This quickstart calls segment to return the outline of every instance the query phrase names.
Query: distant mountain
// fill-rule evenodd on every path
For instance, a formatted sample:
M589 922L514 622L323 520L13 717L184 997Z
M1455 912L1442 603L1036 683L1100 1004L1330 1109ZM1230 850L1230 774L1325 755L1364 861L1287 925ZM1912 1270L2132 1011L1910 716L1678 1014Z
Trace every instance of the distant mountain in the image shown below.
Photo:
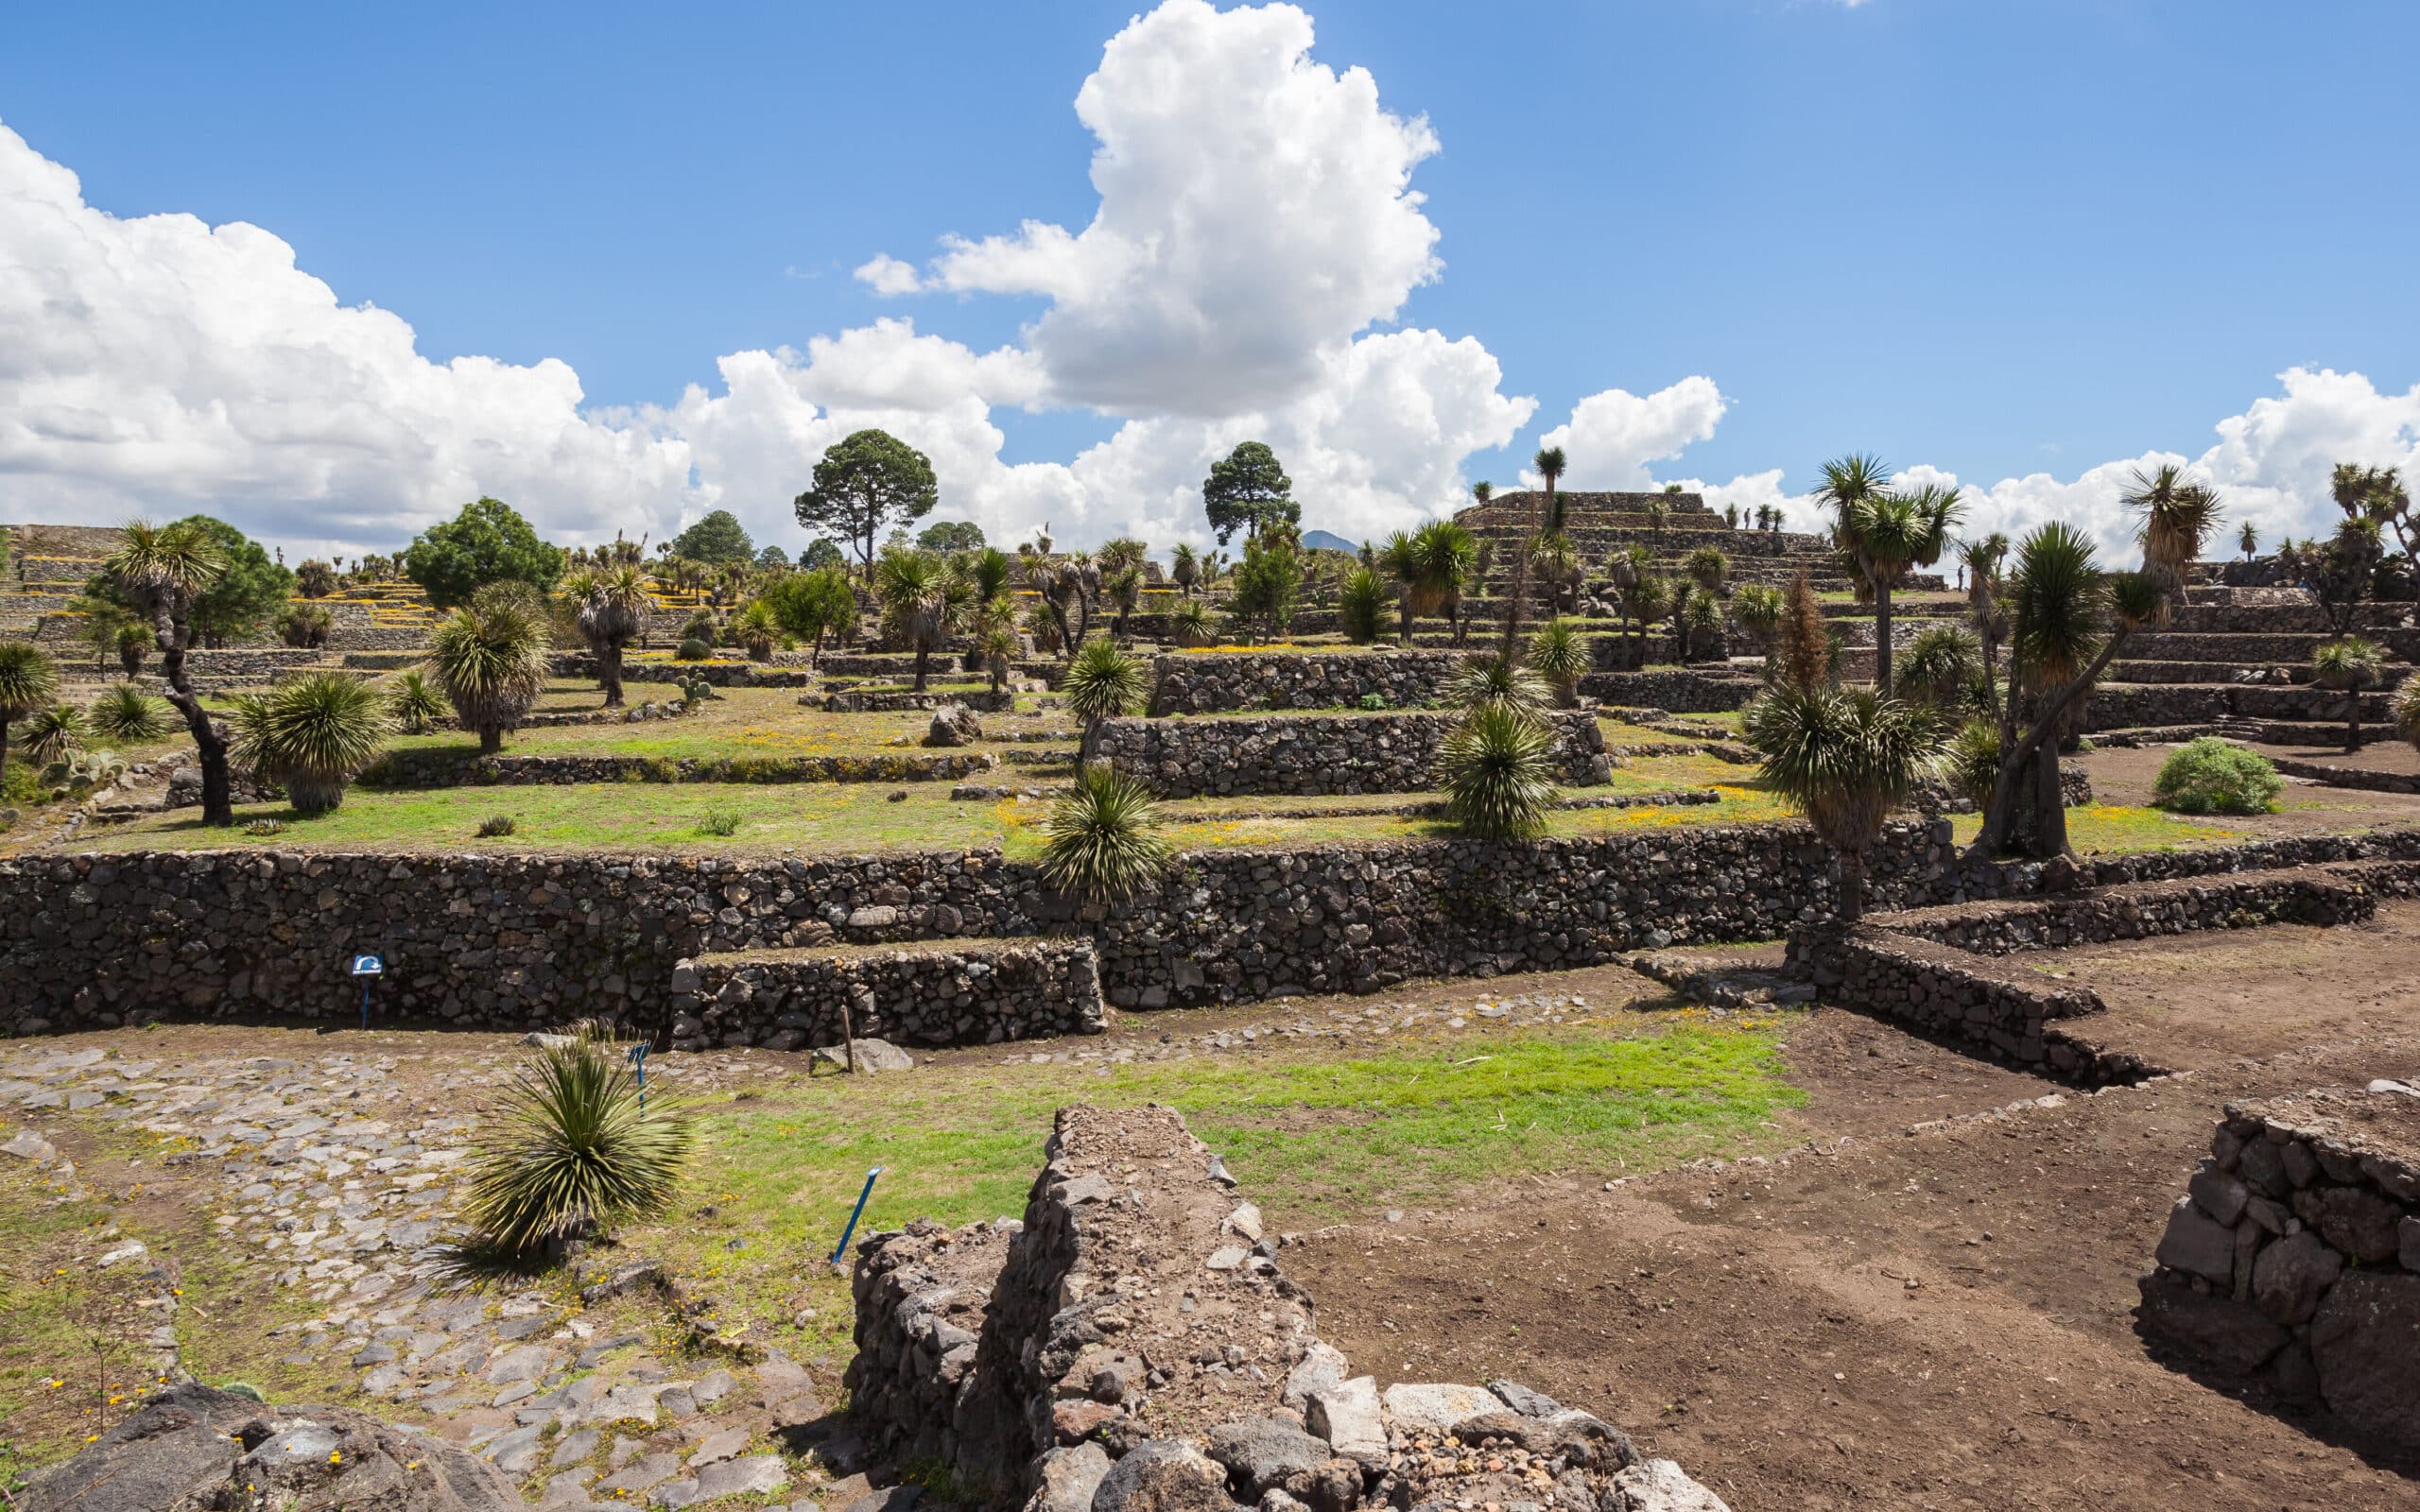
M1312 530L1303 533L1302 543L1306 548L1338 550L1349 553L1358 553L1359 543L1324 530Z

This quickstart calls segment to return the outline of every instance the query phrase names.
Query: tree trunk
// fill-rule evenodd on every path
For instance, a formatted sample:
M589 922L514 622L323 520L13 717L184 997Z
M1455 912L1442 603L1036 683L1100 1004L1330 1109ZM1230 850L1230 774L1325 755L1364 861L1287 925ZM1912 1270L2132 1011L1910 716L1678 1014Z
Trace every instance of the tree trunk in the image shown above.
M1399 600L1400 627L1399 640L1401 644L1408 647L1412 644L1413 637L1414 616L1413 607L1409 593L1408 584L1402 596Z
M1843 850L1839 852L1839 868L1841 882L1841 893L1837 914L1842 922L1851 925L1858 923L1862 917L1865 868L1862 851Z
M925 692L927 685L927 672L928 644L919 637L915 643L915 668L913 691L919 694Z
M4 792L9 750L9 720L0 719L0 792Z
M1891 590L1887 584L1877 582L1875 586L1876 597L1876 690L1883 696L1888 697L1892 691L1893 656L1892 631Z
M621 673L624 651L618 641L601 645L598 649L599 680L604 694L604 708L624 708L624 693Z
M2019 684L2013 673L2004 717L2001 763L1986 815L1974 849L1979 855L1995 856L2007 840L2018 796L2019 777L2034 750L2042 746L2072 704L2091 688L2129 638L2132 631L2122 627L2113 633L2092 663L2053 699L2013 750L2008 738L2014 729ZM2057 822L2064 846L2064 812L2062 807Z
M816 631L811 651L810 668L820 669L821 653L824 643L825 628L820 625Z
M491 724L478 727L481 755L493 755L501 751L502 730L500 726Z
M2060 780L2060 761L2057 739L2045 740L2034 752L2035 801L2035 823L2029 853L2036 859L2046 859L2065 853L2067 846L2063 788Z
M185 648L190 633L189 627L179 621L169 606L161 603L153 610L154 640L162 655L166 699L181 713L194 739L202 774L202 821L205 826L225 827L233 825L228 744L224 729L213 720L192 689L185 668Z

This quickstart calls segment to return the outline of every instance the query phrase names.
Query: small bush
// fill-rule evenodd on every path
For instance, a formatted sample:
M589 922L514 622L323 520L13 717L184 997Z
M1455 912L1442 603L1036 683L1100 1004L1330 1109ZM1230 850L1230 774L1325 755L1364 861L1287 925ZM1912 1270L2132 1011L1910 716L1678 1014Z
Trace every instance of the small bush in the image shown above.
M493 815L485 818L477 828L476 837L487 838L512 836L518 828L515 818L510 815Z
M1347 639L1355 644L1369 644L1378 637L1388 607L1388 593L1385 582L1368 567L1356 567L1343 580L1339 602L1341 628Z
M2213 736L2190 741L2166 760L2155 781L2154 802L2158 807L2184 814L2252 814L2271 812L2284 784L2271 762L2259 754Z
M1473 707L1440 749L1438 772L1448 794L1447 816L1466 833L1484 839L1533 838L1545 833L1554 791L1549 759L1554 737L1532 714L1506 703L1482 703Z
M706 641L694 637L686 637L680 642L675 652L676 660L683 662L701 662L711 659L712 647Z
M729 837L736 833L742 822L742 816L738 808L710 808L701 815L698 827L700 833L719 837Z
M661 1214L669 1205L695 1148L695 1131L685 1120L667 1112L661 1101L643 1112L631 1065L610 1044L581 1038L542 1053L511 1084L488 1136L472 1159L467 1215L485 1240L509 1255L530 1256L551 1242L578 1238L618 1222Z
M1358 702L1361 709L1369 711L1383 711L1390 707L1386 695L1376 692L1371 692L1362 696Z
M1131 776L1101 765L1080 767L1071 787L1054 805L1048 820L1044 872L1052 885L1094 902L1122 902L1161 875L1169 852L1157 808L1145 785Z

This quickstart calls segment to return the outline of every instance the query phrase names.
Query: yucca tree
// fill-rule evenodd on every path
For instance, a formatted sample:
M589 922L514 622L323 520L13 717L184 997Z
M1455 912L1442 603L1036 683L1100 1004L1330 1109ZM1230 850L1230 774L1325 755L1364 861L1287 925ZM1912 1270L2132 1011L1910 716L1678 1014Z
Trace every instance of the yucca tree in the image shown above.
M2022 805L2033 816L2031 852L2045 858L2066 850L2065 808L2059 779L2059 746L2070 717L2129 639L2156 616L2164 596L2156 584L2141 573L2108 574L2100 569L2092 541L2072 525L2055 521L2036 528L2019 544L2006 590L2010 627L2008 689L2001 710L2001 770L1976 845L1982 854L1995 854L2006 845Z
M1981 675L1982 645L1974 631L1962 625L1952 623L1930 626L1915 637L1898 669L1899 691L1905 698L1915 705L1946 713L1965 706Z
M1516 655L1524 612L1531 552L1530 541L1519 541L1514 549L1500 654L1508 662ZM1533 456L1533 466L1542 477L1546 500L1539 524L1540 532L1561 533L1564 523L1564 506L1556 487L1567 465L1565 455L1560 447L1542 448Z
M1709 594L1719 593L1727 580L1730 563L1726 555L1717 546L1706 543L1690 552L1685 562L1684 571L1701 591Z
M1963 513L1957 490L1927 486L1909 491L1866 489L1852 476L1846 462L1871 462L1871 458L1851 458L1826 466L1826 490L1837 490L1848 501L1841 506L1836 538L1874 598L1876 651L1876 687L1887 694L1891 691L1893 661L1892 593L1912 568L1934 564L1947 547L1951 530ZM1838 484L1832 482L1835 469L1841 469Z
M1550 758L1555 737L1550 730L1528 713L1509 702L1485 702L1473 706L1440 747L1437 775L1447 795L1446 815L1463 833L1481 839L1529 839L1545 833L1554 791Z
M401 673L387 691L389 715L405 733L414 735L425 734L438 719L446 715L448 705L443 696L419 669L411 669Z
M1106 766L1080 765L1069 789L1055 802L1046 825L1043 872L1053 885L1097 905L1124 902L1155 882L1166 867L1169 850L1156 803L1141 780Z
M752 661L769 662L783 632L780 623L771 607L760 598L752 601L733 616L730 627L732 633Z
M1888 814L1934 770L1943 746L1937 723L1925 712L1869 689L1824 686L1807 690L1785 684L1759 696L1747 709L1743 722L1749 744L1760 752L1762 781L1802 808L1819 837L1838 853L1841 877L1840 918L1853 924L1862 914L1866 851L1879 835Z
M960 629L975 602L972 583L952 571L943 559L932 552L908 547L885 550L875 564L873 593L883 610L886 627L894 641L905 640L914 652L914 691L921 693L927 688L929 657L952 634Z
M1376 555L1381 567L1399 584L1400 641L1407 645L1412 641L1415 618L1436 614L1450 596L1458 596L1468 581L1477 558L1476 541L1466 529L1449 519L1427 522L1411 533L1395 532Z
M1461 668L1445 681L1440 691L1441 701L1449 707L1467 712L1489 707L1503 707L1535 722L1550 696L1549 684L1530 666L1493 655L1478 654L1467 659Z
M607 709L625 706L621 673L625 650L647 624L651 609L645 575L636 566L625 564L575 575L559 588L559 597L574 610L578 630L596 660L598 679Z
M544 690L551 665L543 622L514 604L500 602L492 607L463 606L440 624L431 636L427 673L452 705L463 728L477 731L483 755L501 750L503 732L519 725Z
M1201 564L1195 549L1188 544L1180 544L1174 548L1169 577L1186 598L1190 598L1199 580Z
M25 722L26 754L35 761L46 765L66 761L83 747L88 729L84 712L74 705L59 702L36 710Z
M1693 660L1705 654L1705 648L1721 635L1724 627L1723 601L1712 593L1702 591L1689 597L1681 619L1685 660Z
M960 575L969 581L976 603L988 604L1009 593L1018 566L1013 558L996 547L986 546L966 554L960 565Z
M2381 648L2362 636L2347 635L2323 644L2313 652L2313 675L2319 685L2343 694L2346 710L2345 750L2349 753L2359 749L2360 728L2360 694L2384 677L2387 658Z
M48 655L29 642L0 642L0 786L5 784L10 726L26 719L54 701L59 688L56 665Z
M1066 707L1083 726L1079 757L1080 765L1093 762L1102 724L1109 719L1129 716L1141 709L1149 691L1143 664L1113 641L1103 640L1087 644L1068 665L1059 691Z
M384 702L367 682L335 670L292 678L262 694L243 696L236 704L234 754L263 778L285 787L291 805L302 815L318 815L338 807L353 778L377 759L392 728Z
M1367 644L1378 638L1386 610L1388 592L1386 582L1370 567L1357 567L1345 576L1340 590L1339 602L1340 627L1347 640L1357 644Z
M1575 703L1577 683L1590 671L1591 663L1587 641L1570 620L1558 616L1539 627L1530 637L1526 656L1527 665L1554 689L1557 704L1569 708Z
M1547 591L1550 607L1557 612L1573 606L1582 576L1580 558L1569 536L1564 531L1548 531L1533 537L1528 546L1530 565Z
M2390 705L2390 718L2398 735L2416 748L2420 748L2420 677L2409 677L2399 686Z
M1757 644L1770 654L1775 631L1781 621L1784 605L1782 592L1767 583L1743 584L1734 594L1730 604L1731 617L1756 640Z
M471 1160L465 1214L484 1238L507 1255L535 1258L546 1246L666 1211L695 1152L695 1127L659 1096L649 1107L640 1092L630 1060L613 1046L584 1036L544 1051L510 1085Z
M992 691L996 696L1005 689L1018 647L1012 618L989 620L977 630L976 645L989 678Z
M87 717L93 729L103 738L123 743L139 743L156 740L168 730L167 707L130 683L115 683L94 701Z
M2245 519L2239 525L2238 536L2238 543L2247 562L2255 560L2259 543L2259 536L2254 522Z
M185 668L194 631L191 617L196 600L219 579L226 567L225 554L212 536L189 524L160 526L140 519L123 527L119 547L103 562L102 573L141 619L149 623L160 654L166 698L183 719L195 741L202 781L202 822L210 827L233 824L229 756L231 736L225 724L204 708Z
M2221 510L2220 497L2214 489L2188 480L2180 467L2169 463L2150 471L2135 468L2120 502L2138 517L2135 536L2143 554L2142 571L2162 593L2162 604L2153 623L2166 624L2172 606L2184 600L2187 573L2218 523Z

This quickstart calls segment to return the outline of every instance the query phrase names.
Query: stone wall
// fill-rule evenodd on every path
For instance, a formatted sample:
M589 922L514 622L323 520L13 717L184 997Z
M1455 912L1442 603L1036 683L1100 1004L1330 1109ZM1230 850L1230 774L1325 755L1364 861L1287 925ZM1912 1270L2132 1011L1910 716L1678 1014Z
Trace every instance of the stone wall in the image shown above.
M692 682L701 678L715 687L809 688L816 684L819 674L805 665L783 666L735 660L715 659L698 662L644 661L627 656L620 674L624 682ZM569 679L595 679L598 676L596 659L585 653L560 653L554 658L553 672L556 677Z
M2043 1069L2082 1086L2137 1081L2158 1071L2135 1057L2111 1054L2080 1036L2055 1026L2058 1021L2083 1018L2105 1011L2105 1005L2089 988L2065 988L2021 968L2009 968L1939 943L1864 925L1839 941L1823 984L1843 1000L1945 1040L1985 1046L2001 1057Z
M2258 927L2282 922L2336 925L2365 920L2375 915L2376 900L2365 879L2331 868L2260 871L2216 877L2151 882L2023 900L1903 911L1882 916L1873 922L1893 932L1986 955L2098 944L2219 928Z
M669 982L673 1046L690 1049L752 1044L775 1050L840 1044L847 1033L915 1045L947 1046L1100 1032L1107 1028L1095 955L1089 939L1045 939L937 945L804 949L701 956L676 962Z
M1204 1512L1512 1507L1550 1512L1727 1512L1720 1502L1669 1461L1644 1461L1618 1428L1512 1383L1377 1384L1313 1332L1313 1301L1279 1263L1285 1244L1174 1110L1157 1107L1112 1112L1079 1106L1060 1110L1023 1217L948 1230L925 1222L862 1241L854 1270L856 1352L845 1377L861 1434L884 1466L938 1461L968 1502L1041 1512Z
M2265 1102L2228 1105L2157 1246L2154 1270L2141 1280L2141 1329L2232 1383L2251 1378L2290 1400L2322 1403L2357 1436L2403 1454L2420 1448L2420 1093L2400 1082L2379 1081L2363 1090L2325 1090Z
M1578 692L1610 705L1646 705L1676 713L1726 713L1741 709L1762 684L1753 677L1717 676L1692 670L1671 669L1659 671L1596 672L1582 679Z
M1119 769L1139 775L1162 796L1174 799L1241 794L1327 795L1422 791L1437 786L1437 755L1460 716L1443 712L1236 718L1119 719L1103 722L1096 754ZM1555 711L1547 716L1556 737L1550 757L1556 782L1565 785L1601 784L1611 780L1611 765L1596 717L1591 712Z
M1393 708L1414 708L1434 703L1443 685L1466 661L1463 652L1382 651L1174 653L1155 659L1153 691L1147 710L1150 715L1267 709L1355 707L1374 693Z
M502 754L485 757L458 750L420 747L389 751L358 778L365 786L390 788L544 785L611 782L741 782L763 783L949 781L994 769L997 756L989 751L881 752L856 756L775 756L712 759Z
M2325 785L2346 789L2407 794L2420 793L2420 777L2394 772L2363 769L2336 765L2286 758L2272 758L2272 764L2280 774L2307 779Z

